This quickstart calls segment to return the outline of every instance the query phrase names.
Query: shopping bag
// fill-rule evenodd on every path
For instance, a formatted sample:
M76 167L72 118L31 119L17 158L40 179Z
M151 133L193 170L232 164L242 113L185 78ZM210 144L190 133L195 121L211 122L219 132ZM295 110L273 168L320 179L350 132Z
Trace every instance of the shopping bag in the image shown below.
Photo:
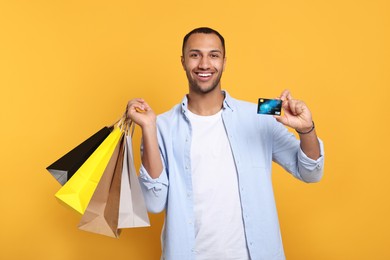
M117 165L115 169L114 176L111 185L106 208L104 212L105 219L107 220L108 225L112 227L115 237L119 237L121 231L118 227L119 211L119 204L121 184L122 171L124 158L124 143L122 143L120 152Z
M120 186L124 149L123 135L115 150L102 176L98 185L78 226L82 230L113 237L119 237L120 231L118 228L119 202Z
M73 176L55 195L58 200L64 204L83 214L91 198L102 175L114 151L114 150L120 139L122 132L119 127L115 127L113 131L109 135L76 172Z
M112 131L113 127L103 127L103 128L73 149L46 168L58 182L63 186L73 175L87 159L107 137Z
M134 164L133 152L132 147L132 139L131 135L125 135L125 143L124 158L122 174L121 191L120 195L119 218L119 222L118 227L122 228L143 227L150 226L150 222L148 216L146 207L141 189L136 172Z

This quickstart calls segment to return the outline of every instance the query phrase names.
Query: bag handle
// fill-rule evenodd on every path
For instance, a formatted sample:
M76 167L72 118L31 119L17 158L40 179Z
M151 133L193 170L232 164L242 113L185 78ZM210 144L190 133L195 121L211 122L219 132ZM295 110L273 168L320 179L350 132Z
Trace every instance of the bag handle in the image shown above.
M136 124L131 120L127 120L125 124L126 124L125 128L126 127L124 132L125 132L126 135L129 136L133 137L134 132Z
M128 136L134 137L133 136L136 124L130 119L127 117L127 113L125 112L120 118L113 123L110 127L111 128L115 127L115 126L120 128L121 132L125 133Z

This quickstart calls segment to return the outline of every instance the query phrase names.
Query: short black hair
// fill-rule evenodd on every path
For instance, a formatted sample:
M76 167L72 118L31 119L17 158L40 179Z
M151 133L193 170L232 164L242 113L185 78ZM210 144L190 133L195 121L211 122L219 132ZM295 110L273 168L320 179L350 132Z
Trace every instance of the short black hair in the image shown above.
M207 27L200 27L194 29L187 34L185 36L183 40L182 49L182 54L184 57L184 49L189 37L193 34L198 33L209 34L213 34L217 35L220 40L222 44L223 50L223 55L225 56L226 51L225 48L225 41L223 36L217 31L211 28Z

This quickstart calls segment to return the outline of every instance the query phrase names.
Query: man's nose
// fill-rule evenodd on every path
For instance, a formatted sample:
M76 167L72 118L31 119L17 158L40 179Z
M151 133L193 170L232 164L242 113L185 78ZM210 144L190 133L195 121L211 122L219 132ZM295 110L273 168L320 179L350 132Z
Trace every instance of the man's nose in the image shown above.
M203 56L200 61L198 67L202 69L209 69L210 67L210 61L208 57L207 56Z

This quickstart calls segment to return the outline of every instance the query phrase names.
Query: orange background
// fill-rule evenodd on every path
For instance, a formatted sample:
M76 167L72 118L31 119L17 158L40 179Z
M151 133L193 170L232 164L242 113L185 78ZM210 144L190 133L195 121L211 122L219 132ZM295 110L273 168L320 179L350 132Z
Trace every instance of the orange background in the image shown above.
M187 80L180 64L182 36L195 27L211 26L225 35L228 61L222 84L233 97L256 102L258 97L274 97L288 87L295 97L306 101L313 113L318 133L325 143L326 155L325 177L321 183L310 185L298 182L278 166L274 167L274 185L287 259L390 259L389 191L390 175L386 161L389 154L389 110L386 101L390 93L390 2L384 0L356 1L248 1L218 0L207 2L167 1L50 1L46 0L28 1L0 1L0 136L1 140L0 219L0 259L158 259L160 255L160 231L164 215L151 215L152 228L126 229L118 240L77 230L80 216L57 203L53 195L61 187L44 168L105 125L111 124L122 114L129 99L143 96L158 113L168 110L187 93ZM137 128L134 148L138 155L140 132ZM139 167L139 154L135 161Z

